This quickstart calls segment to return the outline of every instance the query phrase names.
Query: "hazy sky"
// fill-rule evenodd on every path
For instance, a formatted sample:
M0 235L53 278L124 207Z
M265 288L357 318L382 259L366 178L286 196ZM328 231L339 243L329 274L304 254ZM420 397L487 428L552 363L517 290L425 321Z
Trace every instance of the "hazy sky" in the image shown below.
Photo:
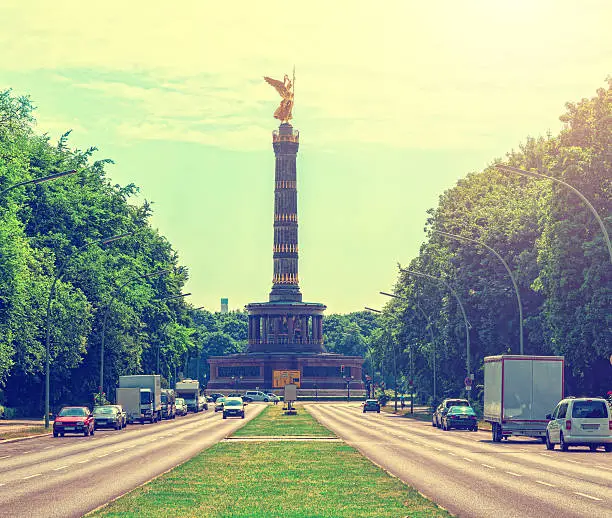
M190 303L218 311L220 297L228 297L231 310L251 302L267 300L272 276L274 158L270 134L279 124L272 116L281 98L261 77L267 75L280 79L296 67L294 125L302 133L298 161L298 195L301 290L306 301L327 303L329 312L349 312L386 303L377 293L394 285L397 262L407 263L419 252L427 209L436 206L438 197L466 173L479 170L529 137L558 132L565 102L592 96L612 71L612 2L603 1L368 1L255 2L106 0L102 2L3 0L0 4L0 89L12 87L15 94L29 94L37 107L38 131L55 139L72 128L71 144L77 148L99 147L96 158L112 158L116 163L106 168L113 183L134 183L141 187L140 200L154 201L153 224L168 238L190 271Z

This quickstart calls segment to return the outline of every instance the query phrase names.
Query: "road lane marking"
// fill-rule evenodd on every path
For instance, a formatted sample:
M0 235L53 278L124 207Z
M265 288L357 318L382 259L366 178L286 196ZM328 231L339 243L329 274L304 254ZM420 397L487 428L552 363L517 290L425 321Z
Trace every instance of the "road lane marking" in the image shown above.
M5 459L10 457L10 455L8 455L0 457L0 459Z
M573 493L583 497L598 501L600 501L603 499L595 497L590 495L578 492L575 492Z
M576 464L582 464L582 463L575 461L567 459L565 459L565 462L568 462Z
M85 460L81 461L78 461L77 464L83 464L89 462L89 460Z
M481 464L481 465L490 469L496 469L495 467L487 464Z
M42 449L49 449L54 447L52 446L48 446L44 448Z
M516 477L521 477L522 475L512 472L508 471L505 471L505 473L509 474Z
M448 454L452 456L456 456L457 455L451 452L448 452Z
M596 465L595 467L606 470L611 471L612 471L612 468L608 468L603 466Z
M122 449L114 450L115 454L116 453L123 451L124 451L124 448L120 448Z
M68 467L67 465L63 465L65 466L61 466L57 468L54 468L54 471L56 471L64 469Z
M473 462L474 461L468 458L463 457L463 459L469 462Z
M443 451L439 448L435 447L433 448L438 451Z
M100 458L108 456L110 454L106 453L108 454L97 455L97 458Z
M0 483L0 487L6 485L4 483Z
M25 480L39 476L41 476L41 473L36 473L38 474L34 474L23 478L22 480Z
M32 452L32 450L27 451L21 453L23 454L27 454Z
M551 455L542 453L538 453L538 455L548 457L552 456Z
M554 485L543 481L536 480L535 482L539 484L544 485L550 487L558 487Z

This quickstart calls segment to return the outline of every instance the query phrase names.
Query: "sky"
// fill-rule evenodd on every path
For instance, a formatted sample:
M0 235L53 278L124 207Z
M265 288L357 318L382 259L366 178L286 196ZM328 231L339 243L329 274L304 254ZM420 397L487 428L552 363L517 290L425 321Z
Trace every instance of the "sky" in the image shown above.
M70 129L70 145L80 149L97 146L96 159L113 158L106 171L113 184L135 183L141 191L133 203L153 202L152 224L172 243L191 275L185 289L193 306L219 311L221 297L228 297L230 310L267 300L272 280L274 157L270 135L280 122L272 117L281 97L262 80L264 75L279 79L296 69L294 125L300 132L297 172L301 290L305 301L326 303L329 313L345 313L385 304L378 291L391 289L396 280L398 263L406 264L416 255L425 237L426 210L435 207L441 194L470 172L479 171L531 137L558 133L565 103L593 96L612 72L611 1L509 0L414 2L409 0L276 2L184 0L173 2L109 0L96 3L68 0L3 0L0 4L0 90L12 87L14 94L29 95L36 106L37 132L49 134L53 142Z

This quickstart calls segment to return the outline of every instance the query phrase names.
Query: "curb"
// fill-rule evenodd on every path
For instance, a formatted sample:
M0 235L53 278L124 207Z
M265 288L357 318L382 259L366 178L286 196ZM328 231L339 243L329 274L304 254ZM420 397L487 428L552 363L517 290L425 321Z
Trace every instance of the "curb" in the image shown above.
M52 435L52 432L51 432L41 434L22 437L7 439L0 439L0 446L4 444L15 442L18 442L31 439L35 439L35 438L48 436Z

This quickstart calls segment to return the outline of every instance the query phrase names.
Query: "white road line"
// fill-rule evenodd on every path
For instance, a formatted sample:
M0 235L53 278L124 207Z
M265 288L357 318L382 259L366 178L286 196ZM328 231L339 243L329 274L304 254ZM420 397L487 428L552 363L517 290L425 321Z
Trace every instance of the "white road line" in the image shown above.
M0 459L5 459L10 457L10 455L8 455L0 457Z
M508 471L505 471L505 473L509 474L516 477L521 477L522 475L512 472Z
M453 453L451 452L448 452L448 455L455 456L457 456Z
M123 451L124 451L124 448L120 448L122 449L114 450L115 454L116 453Z
M554 485L543 481L536 480L535 482L539 484L544 485L550 487L558 487Z
M481 465L490 469L496 469L495 467L487 464L481 464Z
M23 478L22 480L25 480L39 476L41 476L41 473L36 473L38 474L34 474Z
M551 455L542 453L538 453L538 455L548 457L552 456Z
M474 461L468 458L463 457L463 459L469 462L473 462Z
M32 452L32 450L27 451L21 453L23 454L27 454Z
M106 453L108 454L97 455L97 458L100 458L108 456L110 454Z
M6 485L4 483L0 483L0 487Z
M438 451L443 451L439 448L435 447L433 448Z
M573 493L583 497L598 501L599 501L603 500L601 498L593 497L593 496L578 492L575 492Z
M54 468L54 471L56 471L64 469L68 467L67 465L63 465L65 466L61 466L57 468Z
M612 471L612 468L608 468L603 466L596 465L595 467L596 467L600 469L609 470L607 471Z
M52 446L48 446L44 448L42 449L49 449L54 447Z
M575 461L567 459L565 459L565 462L568 462L576 464L582 464L582 463Z
M81 461L78 461L77 464L83 464L89 462L89 460L85 460Z

